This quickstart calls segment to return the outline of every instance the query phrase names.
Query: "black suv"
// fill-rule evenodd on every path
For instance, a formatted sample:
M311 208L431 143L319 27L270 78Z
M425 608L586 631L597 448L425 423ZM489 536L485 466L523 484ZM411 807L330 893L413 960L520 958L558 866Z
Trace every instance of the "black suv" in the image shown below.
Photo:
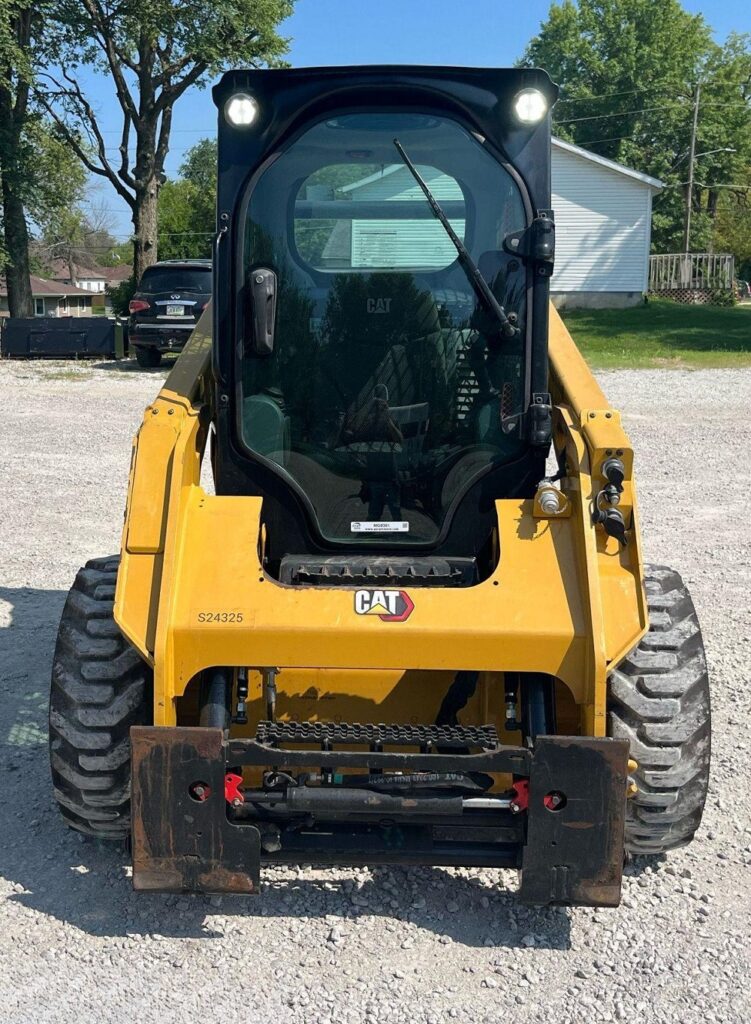
M162 353L181 350L211 298L211 260L174 260L157 262L145 270L129 307L130 316L128 324L129 344L135 347L136 359L141 367L155 367L160 364Z

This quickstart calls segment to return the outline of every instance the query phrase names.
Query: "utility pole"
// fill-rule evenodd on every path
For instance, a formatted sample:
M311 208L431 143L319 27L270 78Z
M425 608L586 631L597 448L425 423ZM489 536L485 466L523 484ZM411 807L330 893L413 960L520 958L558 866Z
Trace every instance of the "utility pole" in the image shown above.
M689 155L689 168L684 225L684 243L683 248L684 254L688 254L690 250L690 236L694 178L694 170L696 150L696 143L701 85L698 82L695 88L693 117Z

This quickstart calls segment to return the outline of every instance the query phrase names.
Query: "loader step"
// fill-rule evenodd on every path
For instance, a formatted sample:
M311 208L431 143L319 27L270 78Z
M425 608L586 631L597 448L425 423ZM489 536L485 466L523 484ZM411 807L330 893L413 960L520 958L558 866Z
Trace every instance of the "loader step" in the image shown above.
M260 721L255 738L261 744L277 747L283 744L315 744L325 748L358 745L366 745L372 748L413 746L424 752L451 750L493 750L500 745L496 729L493 725L475 726L447 726L404 724L345 723Z

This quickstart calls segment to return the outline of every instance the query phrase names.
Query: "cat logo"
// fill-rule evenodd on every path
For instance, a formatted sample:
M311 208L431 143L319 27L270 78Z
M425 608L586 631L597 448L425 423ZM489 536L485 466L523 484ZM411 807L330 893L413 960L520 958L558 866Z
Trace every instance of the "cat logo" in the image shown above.
M390 313L391 298L368 298L366 303L367 313L375 313L386 314Z
M414 603L405 591L395 590L358 590L355 594L355 612L359 615L377 615L383 622L403 622L409 617L414 607Z

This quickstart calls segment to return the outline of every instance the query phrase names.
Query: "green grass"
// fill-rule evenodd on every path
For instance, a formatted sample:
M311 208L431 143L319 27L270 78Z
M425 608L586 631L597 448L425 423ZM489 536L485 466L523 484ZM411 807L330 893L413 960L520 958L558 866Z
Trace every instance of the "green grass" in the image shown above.
M63 380L86 381L91 379L92 375L90 371L73 369L60 369L44 374L44 380Z
M575 341L591 366L596 369L654 367L697 368L751 366L751 304L732 307L692 306L663 301L651 301L646 305L620 310L571 310L562 314Z

